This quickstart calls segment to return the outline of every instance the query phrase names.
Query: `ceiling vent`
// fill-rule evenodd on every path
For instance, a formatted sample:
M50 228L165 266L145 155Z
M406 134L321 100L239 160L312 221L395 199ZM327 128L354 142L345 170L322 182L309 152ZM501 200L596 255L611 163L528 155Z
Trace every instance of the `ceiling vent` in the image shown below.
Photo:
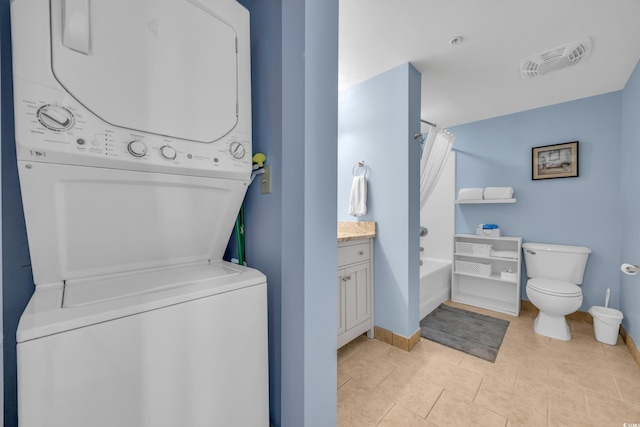
M571 43L522 59L520 66L521 75L525 78L533 78L541 76L555 70L558 70L581 63L588 57L592 49L592 42L591 38L586 38L581 40Z

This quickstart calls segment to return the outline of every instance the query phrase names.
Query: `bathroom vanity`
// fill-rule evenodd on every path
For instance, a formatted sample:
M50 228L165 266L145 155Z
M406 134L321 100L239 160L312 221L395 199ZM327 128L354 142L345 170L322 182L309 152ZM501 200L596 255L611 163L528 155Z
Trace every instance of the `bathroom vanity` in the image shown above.
M485 237L461 234L454 236L454 247L452 277L452 290L451 299L454 301L517 316L520 310L520 290L522 237Z
M374 332L374 314L373 249L373 239L375 235L375 222L339 222L338 227L337 292L337 302L338 306L337 317L337 347L339 348L366 332L369 338L373 338Z

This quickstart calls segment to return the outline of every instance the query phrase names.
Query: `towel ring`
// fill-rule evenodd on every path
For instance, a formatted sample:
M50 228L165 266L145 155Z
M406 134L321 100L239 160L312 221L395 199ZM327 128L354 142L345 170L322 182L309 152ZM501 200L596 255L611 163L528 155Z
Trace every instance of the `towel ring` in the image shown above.
M364 161L360 161L355 164L354 165L352 169L352 175L355 176L356 176L356 170L359 168L364 168L364 173L362 176L366 177L366 176L368 169L368 168Z

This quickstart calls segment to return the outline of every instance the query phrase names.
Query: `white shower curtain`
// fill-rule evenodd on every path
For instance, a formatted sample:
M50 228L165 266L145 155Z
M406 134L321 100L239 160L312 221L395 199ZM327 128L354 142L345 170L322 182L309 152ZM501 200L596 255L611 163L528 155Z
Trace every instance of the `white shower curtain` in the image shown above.
M420 207L423 208L432 192L443 170L452 147L456 138L448 132L437 127L432 127L428 134L424 147L421 159L420 182Z

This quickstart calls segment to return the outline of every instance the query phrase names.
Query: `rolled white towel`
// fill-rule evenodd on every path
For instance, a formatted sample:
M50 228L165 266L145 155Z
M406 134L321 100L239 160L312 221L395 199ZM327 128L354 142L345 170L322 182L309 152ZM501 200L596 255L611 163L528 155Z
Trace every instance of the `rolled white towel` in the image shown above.
M483 195L484 199L508 199L513 197L514 191L513 187L485 187Z
M484 189L482 188L463 188L459 190L458 199L461 200L476 200L483 199L483 193Z

